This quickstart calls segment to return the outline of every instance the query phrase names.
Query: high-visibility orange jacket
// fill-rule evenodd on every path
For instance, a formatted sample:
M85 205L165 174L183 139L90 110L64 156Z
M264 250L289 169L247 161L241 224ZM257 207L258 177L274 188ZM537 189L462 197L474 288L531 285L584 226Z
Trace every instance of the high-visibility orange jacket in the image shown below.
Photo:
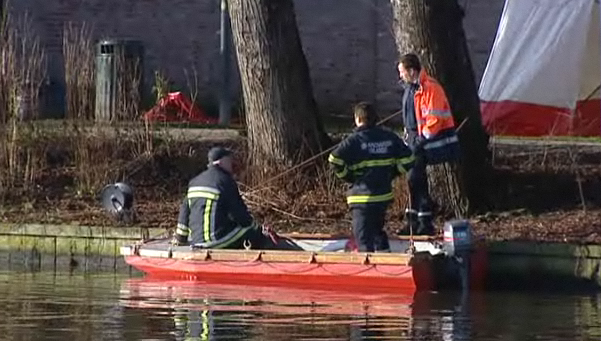
M420 73L419 82L420 87L416 92L414 97L415 111L417 122L419 135L427 139L432 139L439 133L448 129L454 128L455 124L453 119L448 101L442 86L434 79L427 74L423 69Z

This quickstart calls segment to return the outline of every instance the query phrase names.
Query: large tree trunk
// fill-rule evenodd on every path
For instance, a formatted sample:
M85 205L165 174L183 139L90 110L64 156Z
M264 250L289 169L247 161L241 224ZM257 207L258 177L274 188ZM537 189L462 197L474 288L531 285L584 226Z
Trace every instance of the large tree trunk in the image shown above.
M290 166L322 150L328 140L318 116L316 104L314 100L307 62L303 53L296 23L293 0L228 0L229 8L232 24L232 31L240 70L248 131L248 137L251 165L256 169L275 170Z
M391 0L394 19L394 30L397 47L401 55L412 52L418 54L426 70L442 84L448 97L456 123L462 149L462 159L458 166L446 164L433 167L429 170L433 196L443 210L453 212L457 216L465 215L471 209L478 209L487 203L486 197L485 174L489 174L489 166L488 136L482 127L478 93L462 23L464 12L456 0Z

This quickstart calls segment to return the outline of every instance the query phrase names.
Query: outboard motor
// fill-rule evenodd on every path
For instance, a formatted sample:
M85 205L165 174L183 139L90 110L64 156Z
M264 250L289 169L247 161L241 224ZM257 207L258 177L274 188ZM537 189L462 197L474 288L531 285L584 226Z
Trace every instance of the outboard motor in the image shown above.
M460 256L465 255L471 252L472 245L471 244L471 226L468 220L454 220L445 222L443 229L443 251L449 256Z
M451 259L458 269L461 282L461 286L463 290L469 290L469 272L470 267L469 262L472 249L472 231L471 226L468 220L453 220L445 223L443 229L443 242L442 251Z
M109 214L120 223L132 223L134 220L133 203L134 197L132 188L127 184L119 182L117 183L105 186L101 193L101 197L102 205Z

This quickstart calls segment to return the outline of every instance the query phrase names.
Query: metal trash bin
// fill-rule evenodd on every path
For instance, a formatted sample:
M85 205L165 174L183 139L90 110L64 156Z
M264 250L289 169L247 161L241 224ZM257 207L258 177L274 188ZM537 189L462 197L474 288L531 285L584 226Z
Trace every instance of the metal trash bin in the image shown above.
M143 60L144 50L141 42L134 40L102 40L96 44L96 86L95 117L96 121L135 120L139 114L139 109L141 104L143 84Z

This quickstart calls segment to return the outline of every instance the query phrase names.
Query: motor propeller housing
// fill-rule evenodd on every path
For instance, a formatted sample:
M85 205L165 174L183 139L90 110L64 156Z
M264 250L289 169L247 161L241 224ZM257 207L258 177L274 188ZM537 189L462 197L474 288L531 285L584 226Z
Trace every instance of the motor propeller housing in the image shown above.
M132 188L128 185L119 181L118 183L111 184L104 187L101 193L101 200L103 208L116 220L121 223L132 223L135 217L133 208L134 196Z

